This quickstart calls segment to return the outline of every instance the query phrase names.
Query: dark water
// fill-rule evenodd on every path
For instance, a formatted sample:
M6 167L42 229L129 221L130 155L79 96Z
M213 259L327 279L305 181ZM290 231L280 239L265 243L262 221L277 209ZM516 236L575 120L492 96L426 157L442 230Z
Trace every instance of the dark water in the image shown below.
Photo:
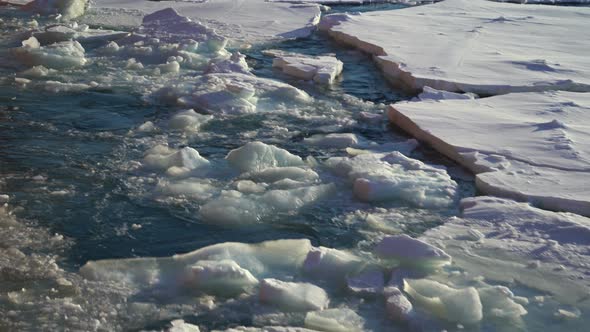
M193 250L211 244L229 241L253 242L281 238L310 238L316 244L339 247L352 243L360 237L356 230L344 225L335 217L358 206L345 206L339 201L329 202L297 216L277 216L275 222L243 227L220 227L203 223L197 217L198 206L190 204L170 204L155 201L127 180L137 174L124 168L129 161L142 159L145 148L138 138L129 138L128 133L146 120L164 120L177 110L147 103L138 95L111 91L91 91L55 94L4 87L0 91L1 106L0 111L0 168L6 177L5 191L11 195L11 204L22 207L18 213L20 218L36 221L54 231L73 239L75 244L68 258L75 266L95 259L146 256L165 256ZM375 103L390 103L411 97L389 87L369 57L357 51L339 47L319 32L308 38L284 42L264 47L313 55L333 53L345 63L343 75L333 87L320 88L291 80L271 68L272 59L261 54L260 49L247 52L248 60L256 75L284 80L305 90L327 105L339 104L344 93ZM282 113L214 119L202 130L215 133L212 137L187 142L207 158L223 158L228 151L255 139L278 145L302 156L311 155L321 159L343 152L312 149L301 145L302 138L323 130L327 123L310 123ZM384 127L358 126L353 131L379 143L406 140L406 136ZM278 142L269 126L262 123L270 121L300 131L300 135L287 141ZM401 7L397 5L370 5L357 9L370 10ZM255 138L242 138L241 133L253 130L257 131ZM349 105L351 114L360 111L356 105ZM353 7L336 6L337 11L348 10ZM141 229L130 231L133 224L142 225Z

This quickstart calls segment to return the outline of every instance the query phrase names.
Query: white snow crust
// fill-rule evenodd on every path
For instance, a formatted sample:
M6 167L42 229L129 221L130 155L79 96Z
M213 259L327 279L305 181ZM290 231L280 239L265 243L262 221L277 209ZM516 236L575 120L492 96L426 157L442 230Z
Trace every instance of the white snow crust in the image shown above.
M582 42L584 31L589 29L589 8L546 6L525 6L481 0L447 0L433 4L399 10L371 12L358 15L342 14L329 15L323 18L320 27L337 40L354 46L374 55L375 59L391 82L415 91L427 86L440 90L456 92L470 92L487 95L515 92L555 90L590 91L590 61L586 55L588 49L587 44Z
M295 6L288 4L272 3L261 0L240 1L236 0L186 1L142 1L126 0L122 1L116 0L95 0L92 5L92 10L96 11L93 15L104 16L110 16L110 21L119 14L122 21L128 18L127 10L137 10L144 14L149 14L165 8L172 8L189 18L202 21L207 20L208 25L215 27L221 34L232 39L247 43L254 43L267 42L275 39L296 38L308 36L314 29L319 20L320 11L319 6L312 4L305 6Z

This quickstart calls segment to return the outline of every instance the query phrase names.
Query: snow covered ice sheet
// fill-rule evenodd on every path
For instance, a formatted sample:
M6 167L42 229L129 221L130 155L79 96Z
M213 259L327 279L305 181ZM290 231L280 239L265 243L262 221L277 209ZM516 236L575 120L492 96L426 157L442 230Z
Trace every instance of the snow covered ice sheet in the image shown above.
M586 179L590 171L590 112L590 94L569 92L546 92L542 93L516 93L488 98L469 100L432 100L400 103L390 106L388 113L391 122L478 174L476 185L485 193L529 201L546 208L569 211L590 216L590 192Z
M99 17L106 16L111 20L119 14L122 20L128 19L126 10L137 10L144 14L148 14L166 8L173 8L185 16L195 20L206 20L222 34L232 39L247 43L254 43L265 42L275 39L304 37L309 35L314 29L319 20L320 11L319 6L312 4L303 7L279 3L272 3L261 0L240 1L236 0L186 1L142 1L128 0L124 1L112 0L95 0L91 7L91 14Z
M480 0L447 0L438 3L399 10L365 13L357 15L339 14L324 16L319 28L326 31L335 39L358 48L373 55L388 79L394 84L415 90L428 86L441 90L471 92L484 95L491 95L512 92L556 90L590 91L590 58L586 56L590 51L584 35L590 28L590 7L527 6Z

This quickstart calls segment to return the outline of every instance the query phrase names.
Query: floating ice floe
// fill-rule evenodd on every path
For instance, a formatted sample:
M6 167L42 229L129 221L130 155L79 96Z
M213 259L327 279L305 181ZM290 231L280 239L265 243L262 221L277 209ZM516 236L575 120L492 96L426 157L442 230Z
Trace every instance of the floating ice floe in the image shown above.
M311 81L321 84L331 85L337 77L341 74L343 69L343 62L332 56L310 56L301 54L280 52L270 50L263 53L275 57L272 66L280 69L286 74L302 80Z
M179 169L191 170L209 165L209 161L202 157L197 150L187 147L178 150L162 145L157 145L146 152L145 156L143 160L143 165L148 168L162 170L172 172Z
M312 98L303 91L285 83L269 79L259 78L254 75L239 73L217 73L201 76L190 82L182 81L162 89L154 94L157 99L173 101L175 103L194 108L204 112L227 114L243 114L254 113L258 111L273 110L279 103L308 103Z
M278 213L292 213L300 210L305 207L328 197L335 192L335 186L331 184L324 184L320 185L304 186L290 189L273 189L260 193L247 194L233 190L223 190L219 196L209 201L201 207L200 214L204 221L210 223L232 225L240 225L256 223L261 221Z
M237 149L230 151L226 158L231 165L241 172L246 172L261 171L267 168L276 167L299 166L304 166L304 163L301 157L294 155L283 149L270 145L265 144L261 142L251 142Z
M165 1L161 2L145 1L135 1L95 0L92 5L92 9L88 12L98 21L102 17L106 17L111 23L126 23L129 19L129 10L136 10L145 15L167 8L172 8L190 19L205 21L222 34L242 43L258 43L278 39L306 37L314 31L320 16L319 6L312 4L295 8L290 4L271 3L261 0L255 0L239 2L231 0L196 1Z
M565 304L587 306L584 302L590 289L588 285L583 279L588 272L588 253L586 249L590 242L590 219L578 215L540 210L527 204L499 198L487 197L476 197L462 200L463 213L461 218L452 218L443 225L426 232L420 239L427 242L444 248L445 252L452 256L454 265L474 275L480 275L489 280L516 283L550 294L559 302ZM473 234L474 230L485 237L474 241ZM494 309L496 315L501 316L506 313ZM519 311L500 306L499 310Z
M187 133L194 132L198 131L201 126L211 120L214 117L210 115L204 115L196 113L193 109L189 110L181 111L173 115L170 119L168 123L168 128L175 130L179 130Z
M590 93L558 92L518 93L473 100L450 100L401 103L390 106L388 113L391 122L477 174L476 185L484 193L528 201L548 209L569 211L590 216L590 193L585 182L579 180L587 177L590 171L590 127L586 125L590 108Z
M447 0L433 4L405 9L364 13L359 15L339 14L325 16L320 24L320 28L327 31L338 41L355 46L373 55L387 77L392 83L404 86L412 90L419 90L426 86L441 90L456 92L470 92L486 95L514 92L556 90L590 91L589 59L585 55L587 46L580 42L579 31L588 31L590 24L586 17L590 12L589 8L548 6L523 6L480 0Z
M457 185L449 176L444 168L427 165L417 160L409 158L398 152L390 153L371 153L361 154L351 158L341 157L334 157L327 160L326 165L336 173L349 178L353 185L354 195L361 200L369 202L390 201L400 199L404 200L419 207L432 208L446 207L452 203L456 194Z
M300 269L307 254L312 247L309 240L279 240L263 242L258 244L233 243L229 242L207 247L185 254L162 258L144 258L113 260L91 261L85 264L80 271L84 277L96 280L110 280L126 283L138 290L159 287L174 289L186 289L194 291L208 291L223 292L228 287L245 290L256 283L255 279L261 276L288 271L292 273Z
M359 135L351 133L333 133L331 134L317 134L310 137L304 139L303 143L308 145L320 147L325 148L337 148L358 147L363 140Z

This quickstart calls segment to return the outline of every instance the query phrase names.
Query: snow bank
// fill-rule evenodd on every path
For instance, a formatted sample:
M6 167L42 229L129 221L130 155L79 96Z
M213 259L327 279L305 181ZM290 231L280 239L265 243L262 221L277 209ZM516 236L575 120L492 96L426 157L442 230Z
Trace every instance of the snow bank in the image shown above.
M222 35L243 43L258 43L278 39L306 37L313 31L319 20L320 11L319 6L313 5L294 7L288 4L270 3L263 0L238 1L234 0L190 1L167 1L157 2L153 1L113 0L97 0L93 2L91 13L98 16L107 16L110 21L119 16L121 21L128 19L128 10L138 10L145 14L149 14L167 8L172 8L188 18L201 21L205 20Z
M277 57L273 60L273 67L279 68L286 74L302 80L313 81L317 83L329 85L333 83L337 76L341 75L343 68L343 63L334 56L309 56L301 54L289 53L272 53L272 51L268 51L264 53L274 55Z
M339 14L324 17L319 27L339 41L354 46L373 55L387 77L393 84L405 86L411 90L419 90L426 86L441 90L491 95L513 92L556 90L590 91L590 59L585 56L587 50L580 34L590 28L590 23L586 18L590 13L589 8L546 6L523 6L480 0L447 0L434 4L398 10L365 13L358 15Z
M388 201L401 199L420 207L431 208L439 208L448 206L452 203L456 194L456 184L449 176L444 168L427 165L417 160L409 158L398 152L390 153L369 153L361 154L351 158L341 157L329 158L325 164L337 174L348 177L353 184L354 195L361 200L369 202Z
M587 307L583 302L590 290L584 279L589 272L587 247L590 243L590 219L573 214L549 212L532 207L527 204L499 198L487 197L476 197L463 200L461 204L463 209L462 218L452 218L443 225L428 231L420 239L444 248L447 253L453 257L453 265L466 271L473 275L482 275L485 279L511 283L515 282L530 288L551 294L559 303ZM512 305L494 305L498 310L489 309L498 317L522 313L521 309ZM496 302L495 297L499 291L511 299L510 293L500 289L482 291L482 302ZM478 236L473 236L474 230Z
M548 209L569 211L590 216L590 194L581 178L587 177L590 170L590 129L587 125L590 106L590 94L567 92L547 92L543 93L519 93L474 100L451 100L399 103L389 107L388 114L391 122L478 174L476 181L477 187L485 193L529 201Z

